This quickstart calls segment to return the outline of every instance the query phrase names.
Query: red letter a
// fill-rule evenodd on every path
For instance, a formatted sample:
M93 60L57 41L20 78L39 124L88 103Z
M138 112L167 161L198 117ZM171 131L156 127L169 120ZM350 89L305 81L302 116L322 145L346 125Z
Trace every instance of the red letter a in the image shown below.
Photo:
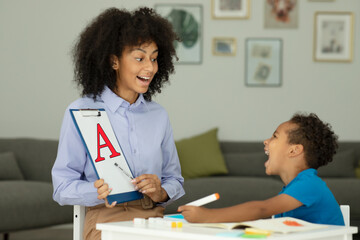
M106 159L100 156L100 148L107 147L109 148L112 154L111 156L110 154L110 158L112 158L120 155L120 153L116 152L113 146L104 132L100 124L97 124L97 159L94 161L97 162L102 161ZM100 134L105 142L105 144L100 145Z

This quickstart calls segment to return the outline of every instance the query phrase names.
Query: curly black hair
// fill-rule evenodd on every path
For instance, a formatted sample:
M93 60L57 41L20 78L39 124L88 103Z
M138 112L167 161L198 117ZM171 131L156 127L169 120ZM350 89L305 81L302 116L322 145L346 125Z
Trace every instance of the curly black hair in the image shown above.
M334 134L332 130L330 125L321 121L317 115L313 113L307 114L309 115L297 113L288 121L297 125L297 127L293 129L288 132L288 140L290 144L299 144L303 145L304 149L305 156L306 162L309 168L317 169L321 166L325 165L332 161L334 155L338 146L337 139L338 141L338 136Z
M106 85L112 90L116 89L116 71L111 67L110 57L114 55L120 58L125 47L139 46L144 43L155 42L158 48L158 71L155 75L151 83L147 92L143 94L146 101L151 101L151 97L156 93L160 93L164 83L169 81L169 75L174 73L173 59L177 57L173 42L180 39L174 31L171 24L164 18L159 15L152 9L146 7L142 7L130 12L124 9L110 8L104 11L87 26L80 35L72 51L73 55L75 81L82 90L82 96L91 96L94 100L102 91Z

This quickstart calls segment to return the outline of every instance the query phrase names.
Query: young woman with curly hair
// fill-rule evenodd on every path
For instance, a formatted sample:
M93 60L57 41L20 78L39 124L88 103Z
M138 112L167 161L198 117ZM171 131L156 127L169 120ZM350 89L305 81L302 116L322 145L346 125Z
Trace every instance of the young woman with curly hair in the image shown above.
M179 161L168 116L164 108L151 100L153 95L161 92L161 88L169 79L169 75L174 72L173 60L177 56L172 42L179 39L173 31L171 24L151 9L144 7L131 12L114 8L107 9L96 18L83 30L73 50L75 80L82 91L82 97L70 104L66 110L61 130L57 157L52 171L54 190L53 199L62 205L82 205L88 207L85 221L84 234L85 239L100 239L100 232L95 229L96 222L105 222L131 220L135 217L141 217L146 218L163 216L164 206L184 195L183 182ZM115 134L120 143L131 170L135 177L132 181L138 191L144 194L144 199L119 204L114 203L108 203L106 198L110 193L112 189L103 179L97 179L96 174L88 157L84 146L70 115L69 109L86 109L88 108L102 108L106 110L108 116Z
M333 156L336 152L337 146L337 137L331 129L330 125L324 123L314 114L305 115L303 114L296 114L289 120L279 125L272 137L264 141L265 149L265 154L269 157L265 164L266 174L271 175L279 175L285 186L277 196L261 201L251 201L230 207L218 209L207 209L202 207L188 206L180 206L179 209L189 222L235 222L267 218L273 215L276 217L293 217L314 223L340 225L344 225L343 217L339 205L330 190L322 179L317 176L317 169L322 166L332 161Z

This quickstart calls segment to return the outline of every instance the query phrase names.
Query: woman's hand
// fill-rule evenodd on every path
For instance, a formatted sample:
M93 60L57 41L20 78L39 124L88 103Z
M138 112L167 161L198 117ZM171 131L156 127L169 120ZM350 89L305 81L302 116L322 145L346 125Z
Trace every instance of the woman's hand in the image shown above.
M195 223L202 223L211 222L212 217L211 214L211 209L208 209L203 207L191 206L183 205L178 208L178 212L181 212L184 217L188 222Z
M140 176L135 178L131 181L135 186L135 189L151 198L154 202L164 202L168 200L169 198L164 188L162 188L160 179L156 175L152 174L144 174Z
M108 184L104 182L103 178L98 180L97 179L94 183L95 188L97 188L98 197L97 198L101 200L102 199L106 200L105 201L105 206L109 208L111 208L115 206L116 205L116 201L112 202L112 203L110 206L106 197L111 193L112 189L113 188L109 188Z

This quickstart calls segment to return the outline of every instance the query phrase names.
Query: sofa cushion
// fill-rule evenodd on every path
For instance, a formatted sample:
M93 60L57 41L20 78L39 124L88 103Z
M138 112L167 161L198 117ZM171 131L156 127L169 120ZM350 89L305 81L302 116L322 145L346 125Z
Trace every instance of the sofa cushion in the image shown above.
M360 180L356 178L323 178L329 188L333 194L339 205L348 205L350 206L351 214L351 219L355 219L359 220L360 218L360 206L359 202L360 196ZM351 221L351 226L353 226L352 222L354 221Z
M16 160L14 153L10 152L6 152L4 153L0 153L0 180L23 180L24 178Z
M202 134L189 138L180 140L175 142L177 149L181 166L182 176L186 179L201 177L220 174L227 174L228 172L219 144L217 137L217 133L218 129L214 128Z
M267 176L265 172L265 168L264 164L267 159L267 157L264 152L255 152L253 153L228 153L224 154L224 156L229 173L227 173L231 176L244 176L263 177Z
M16 181L2 181L0 185L0 192L7 194L2 194L0 200L0 217L0 232L9 231L9 232L29 229L46 227L48 226L69 223L72 221L72 206L61 206L52 199L53 188L52 184L47 182L27 181L18 180Z
M333 161L324 166L323 166L318 169L318 175L321 177L348 177L352 178L356 177L355 171L356 157L354 150L350 149L348 150L339 152L334 155L333 160Z
M43 181L50 182L52 181L51 174L51 170L55 161L57 152L58 140L51 140L28 138L4 138L0 140L0 152L14 152L19 166L22 171L23 169L23 175L26 180Z

